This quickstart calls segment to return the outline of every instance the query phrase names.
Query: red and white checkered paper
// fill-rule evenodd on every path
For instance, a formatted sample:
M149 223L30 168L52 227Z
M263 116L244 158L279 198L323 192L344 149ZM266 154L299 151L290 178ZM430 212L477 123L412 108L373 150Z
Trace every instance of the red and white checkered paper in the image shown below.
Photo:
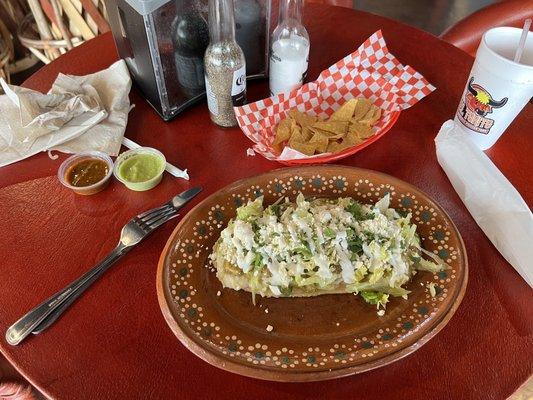
M368 38L357 50L322 72L316 81L310 82L291 92L275 96L239 107L235 107L236 116L240 127L247 137L255 143L253 149L268 159L281 161L292 159L313 158L294 151L284 151L280 158L270 146L275 136L274 127L290 110L294 109L324 118L328 117L343 104L352 98L363 97L371 100L382 109L382 117L375 127L377 136L380 129L386 126L397 111L407 109L436 89L422 75L409 66L404 66L389 52L382 34L381 29Z

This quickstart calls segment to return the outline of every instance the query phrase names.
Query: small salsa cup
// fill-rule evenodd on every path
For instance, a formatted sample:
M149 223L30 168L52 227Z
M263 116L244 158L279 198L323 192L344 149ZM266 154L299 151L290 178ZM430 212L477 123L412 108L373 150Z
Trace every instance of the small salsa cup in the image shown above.
M135 191L146 191L151 189L158 185L162 178L162 176L165 170L166 163L166 159L163 153L162 153L156 149L148 147L140 147L140 148L129 150L119 155L116 160L113 175L129 189ZM135 182L129 181L120 175L120 169L122 164L128 159L139 154L148 154L153 155L160 159L160 169L157 175L147 180L139 182Z
M60 166L58 170L58 180L66 187L81 195L91 195L99 192L106 188L113 173L113 169L114 165L112 159L105 153L97 151L88 151L72 155L66 159ZM107 167L107 173L101 180L91 185L85 186L75 186L69 183L67 175L70 167L78 163L88 159L97 159L106 163Z

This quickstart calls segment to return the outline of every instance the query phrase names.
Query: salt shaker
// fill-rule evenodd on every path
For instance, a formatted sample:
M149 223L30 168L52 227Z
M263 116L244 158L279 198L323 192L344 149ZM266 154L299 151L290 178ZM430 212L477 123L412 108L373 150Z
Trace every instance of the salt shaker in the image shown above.
M213 122L223 127L229 127L238 126L233 107L243 105L246 99L246 69L243 51L236 42L235 37L234 6L233 0L209 0L209 25L210 43L206 50L204 59L205 69L205 82L208 105L210 116Z
M271 42L269 78L270 89L271 95L275 95L285 92L289 92L300 87L306 77L308 66L308 58L310 46L310 41L307 31L301 21L301 12L303 4L303 0L280 0L279 5L279 19L278 24L271 36Z

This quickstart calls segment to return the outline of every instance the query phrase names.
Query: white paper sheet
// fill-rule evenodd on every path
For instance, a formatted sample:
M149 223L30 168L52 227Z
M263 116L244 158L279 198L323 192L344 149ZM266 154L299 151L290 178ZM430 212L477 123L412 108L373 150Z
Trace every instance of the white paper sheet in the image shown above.
M443 124L435 140L438 161L446 173L454 188L477 223L489 239L503 256L529 284L533 289L533 214L519 193L492 162L485 153L469 140L467 136L450 120Z
M129 95L131 81L125 62L122 60L115 63L107 69L87 76L71 76L60 74L47 95L29 89L8 85L1 80L6 95L0 96L0 167L29 157L41 151L54 150L71 153L92 150L102 151L110 155L118 155L126 126L130 104Z

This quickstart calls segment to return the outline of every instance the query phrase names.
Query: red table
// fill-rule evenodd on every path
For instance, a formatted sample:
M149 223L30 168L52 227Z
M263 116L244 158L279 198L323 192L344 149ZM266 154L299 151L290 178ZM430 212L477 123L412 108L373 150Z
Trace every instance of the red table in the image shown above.
M0 350L27 379L49 397L61 399L233 399L237 398L270 399L502 399L511 394L533 371L532 329L533 323L531 289L493 247L471 218L436 161L433 139L441 124L453 115L473 60L470 56L424 32L381 17L342 8L311 5L305 11L312 43L310 77L314 79L320 71L350 52L375 31L382 29L390 49L402 62L413 66L439 89L403 114L390 132L373 145L341 163L378 170L411 182L435 198L452 217L464 237L470 262L469 283L464 300L447 327L419 351L385 368L335 381L300 384L273 383L241 377L212 367L187 351L168 329L159 308L154 284L158 257L175 224L170 222L132 252L102 278L50 330L13 348L1 337ZM142 193L130 192L115 180L105 192L89 197L77 196L60 185L55 175L62 157L54 162L44 153L0 170L0 254L3 260L0 276L0 329L3 333L21 315L89 268L115 245L121 226L134 214L164 202L174 194L194 185L204 186L204 191L194 203L232 181L278 167L278 163L244 155L251 143L236 129L223 131L210 123L205 103L195 106L170 123L164 123L133 89L131 99L136 106L130 116L126 136L141 144L159 148L171 163L190 169L190 183L167 175L156 189ZM533 191L531 166L533 106L528 105L500 141L487 153L521 193L529 205L533 204ZM78 47L32 76L24 85L45 92L59 72L83 75L108 67L117 57L111 36L106 34ZM265 83L249 84L249 96L253 101L267 95Z

